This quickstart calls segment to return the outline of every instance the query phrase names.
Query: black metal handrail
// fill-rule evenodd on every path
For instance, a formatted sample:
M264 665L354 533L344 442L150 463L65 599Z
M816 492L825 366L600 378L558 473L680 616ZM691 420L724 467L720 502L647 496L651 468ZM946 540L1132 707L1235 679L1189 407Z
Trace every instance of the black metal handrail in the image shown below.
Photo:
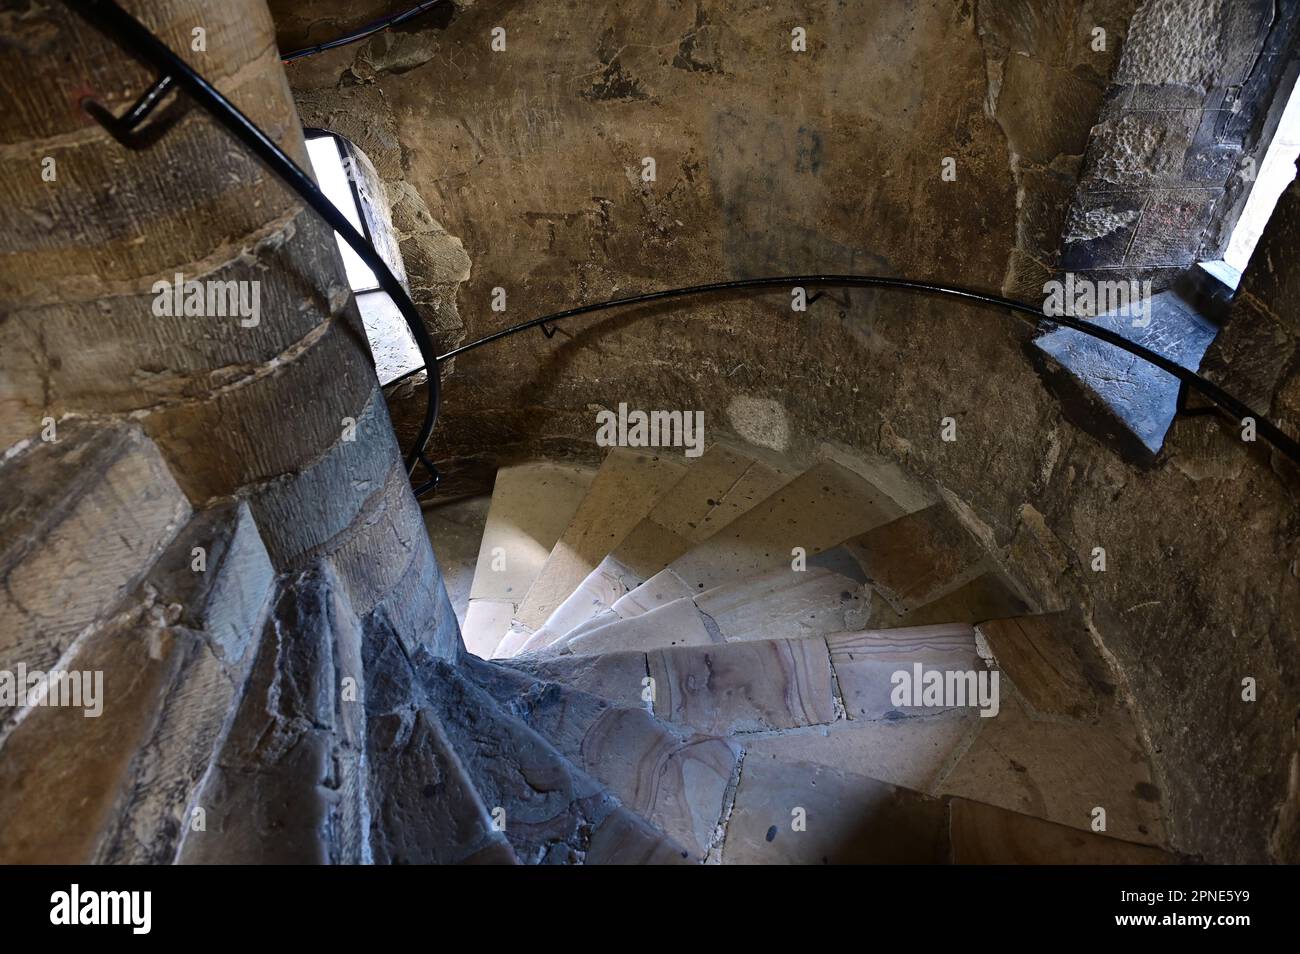
M302 48L282 55L281 60L286 64L297 60L359 41L412 20L447 0L427 0L397 14L377 19L349 33L332 40Z
M1123 350L1159 368L1241 420L1249 418L1255 421L1257 431L1291 460L1300 464L1300 445L1270 421L1251 410L1245 403L1214 383L1168 358L1103 327L1068 316L1045 316L1041 309L1021 301L961 287L893 277L860 275L812 274L740 279L667 289L584 305L532 319L489 334L438 356L439 364L495 341L536 328L542 328L562 320L601 311L693 296L769 289L819 286L881 288L952 297L967 302L1016 312L1029 317L1037 327L1067 327ZM394 384L425 369L423 365L405 373L388 384Z
M176 83L236 138L259 157L282 181L339 233L375 273L383 289L392 296L412 332L425 363L394 380L390 385L422 371L429 371L425 416L415 442L406 459L408 474L422 463L434 477L414 489L417 495L437 485L437 473L424 454L440 408L440 364L495 341L539 327L550 337L554 322L607 310L697 296L782 288L823 286L881 288L945 296L1030 316L1035 326L1065 326L1125 351L1165 371L1241 421L1252 418L1259 433L1290 460L1300 465L1300 444L1233 395L1197 373L1106 328L1067 316L1045 316L1041 309L1024 302L955 286L883 276L818 274L739 279L655 291L574 307L508 327L436 356L429 333L406 292L377 251L349 223L301 168L231 103L146 28L110 0L65 0L73 9L135 57L160 72L159 85ZM151 109L160 97L145 95Z

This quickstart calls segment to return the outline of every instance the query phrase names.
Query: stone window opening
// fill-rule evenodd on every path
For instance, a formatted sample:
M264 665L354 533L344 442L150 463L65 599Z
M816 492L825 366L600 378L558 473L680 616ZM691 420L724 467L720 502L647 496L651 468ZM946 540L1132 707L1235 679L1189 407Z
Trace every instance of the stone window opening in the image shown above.
M308 128L305 132L309 157L318 185L326 196L377 250L399 280L407 281L382 184L369 161L352 142L327 130ZM350 288L353 292L371 348L380 385L384 385L423 364L418 348L402 315L390 296L381 289L372 271L340 236L335 235Z
M1088 137L1076 189L1065 216L1056 279L1082 289L1121 285L1142 304L1136 315L1128 308L1075 314L1161 354L1192 372L1213 359L1216 338L1236 313L1234 299L1241 274L1278 198L1295 174L1295 158L1300 149L1300 103L1295 102L1297 64L1292 51L1300 37L1300 6L1210 4L1193 25L1175 0L1143 0L1134 16L1116 70L1104 93L1101 112ZM1180 386L1174 377L1126 353L1067 328L1055 328L1033 342L1047 379L1071 420L1135 462L1154 462L1180 410Z
M1256 173L1247 200L1235 225L1222 262L1229 270L1218 269L1219 261L1204 264L1221 275L1221 279L1235 288L1281 195L1296 177L1297 159L1300 155L1300 81L1291 90L1277 127Z

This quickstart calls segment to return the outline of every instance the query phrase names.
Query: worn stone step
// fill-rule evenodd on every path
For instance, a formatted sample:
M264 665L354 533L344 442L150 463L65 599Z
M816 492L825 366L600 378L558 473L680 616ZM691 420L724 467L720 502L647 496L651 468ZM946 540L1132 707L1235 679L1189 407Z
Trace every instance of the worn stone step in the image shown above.
M965 798L936 796L827 765L751 750L745 755L720 859L727 864L945 864L1172 864L1181 859L1164 850L1062 825Z
M1004 695L998 717L977 720L974 738L936 787L936 793L960 796L1083 830L1091 830L1099 808L1105 811L1106 835L1144 844L1165 845L1162 794L1135 725L1126 712L1096 723L1033 718L1015 698Z
M545 462L534 462L504 467L497 472L492 498L479 549L479 554L462 631L463 642L469 651L484 658L491 656L510 627L518 607L580 503L595 474L588 469Z
M606 625L553 643L551 649L566 653L585 654L630 650L647 650L674 646L718 644L731 641L796 638L855 629L863 625L869 604L864 584L817 565L796 573L787 566L765 572L749 580L725 584L692 598L684 597L639 616L616 620Z
M692 646L655 650L646 654L647 673L652 680L653 712L663 721L706 734L727 735L833 722L836 712L829 656L823 638L729 643L721 646Z
M721 859L724 864L943 864L949 858L947 805L944 800L837 769L751 754L744 759L733 807L727 825Z
M471 661L468 673L508 711L548 739L566 757L610 788L623 804L650 821L687 850L695 861L703 860L709 851L724 805L724 798L739 761L739 746L715 737L678 733L653 717L647 708L618 706L598 697L498 665Z
M366 624L363 640L368 777L369 842L375 863L435 864L484 863L518 864L513 848L496 826L469 773L443 727L437 712L428 702L413 663L394 627L379 618Z
M611 609L625 619L686 596L692 596L725 583L746 579L769 569L789 564L797 547L810 557L903 515L900 505L862 476L830 460L819 462L740 517L617 601Z
M560 536L515 613L510 629L497 650L497 656L511 656L525 646L549 616L600 562L655 505L688 470L686 458L669 454L656 454L621 448L610 449L567 527Z
M1120 704L1117 686L1118 678L1102 654L1087 623L1078 612L989 620L975 627L1002 669L1035 714L1093 720L1115 711Z
M731 581L693 597L687 594L672 602L627 618L607 610L549 645L565 652L596 652L677 645L700 645L739 639L796 638L815 634L862 629L879 618L885 626L902 624L914 612L961 588L990 570L989 556L944 504L935 504L881 525L800 561L787 561L745 580ZM695 615L683 600L693 600Z
M146 580L130 595L128 607L77 639L57 665L60 683L48 682L40 704L11 708L0 734L0 862L170 864L203 803L195 797L224 734L230 710L245 680L255 641L274 589L274 572L246 504L230 504L197 514L153 565ZM83 694L80 707L65 705L63 676L92 678L98 714Z
M552 864L685 863L690 853L637 814L623 805L604 785L572 763L539 733L502 709L488 693L470 682L460 670L440 660L432 660L419 672L425 700L437 716L493 818L500 820L501 829L522 864Z
M112 613L131 593L191 515L191 507L155 446L136 426L83 423L58 425L56 441L36 443L0 467L0 615L0 670L12 671L20 662L32 670L44 670L55 664L81 631Z
M444 500L438 498L421 504L422 514L448 596L459 625L463 627L478 556L491 499L489 494Z
M984 674L985 686L992 690L993 686L989 679L990 669L978 653L975 630L966 623L831 634L826 637L832 665L847 714L850 719L904 718L910 716L932 715L951 707L900 705L894 703L895 675L900 672L912 675L919 664L922 675L933 671ZM975 706L977 696L967 700L967 707ZM991 710L995 712L998 699L994 698ZM1000 673L997 691L1000 697Z
M879 628L939 624L954 622L976 624L995 619L1031 616L1036 611L1020 593L1018 587L999 570L987 570L968 582L927 603L900 614L880 596L875 596L870 616L872 627Z
M992 567L987 553L947 506L940 503L888 522L844 543L842 549L891 608L901 615L928 604L968 583Z
M574 628L607 610L617 599L769 496L794 475L778 463L757 459L720 441L711 446L628 534L556 608L525 649L529 651L551 645Z
M207 818L204 830L186 830L178 860L184 863L290 864L359 863L366 861L365 684L362 655L362 623L354 613L344 585L328 562L298 574L282 585L266 622L231 726L197 799Z

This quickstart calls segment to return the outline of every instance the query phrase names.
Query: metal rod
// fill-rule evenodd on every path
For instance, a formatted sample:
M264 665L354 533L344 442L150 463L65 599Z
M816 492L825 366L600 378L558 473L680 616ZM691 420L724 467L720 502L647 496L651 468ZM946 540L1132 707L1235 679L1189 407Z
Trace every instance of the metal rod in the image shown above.
M1185 368L1168 358L1103 327L1069 316L1045 316L1040 308L1024 302L955 286L882 276L816 274L780 276L725 281L662 290L589 304L542 316L484 336L436 357L439 364L506 337L565 319L612 309L694 296L801 286L825 286L882 288L953 297L968 303L1009 310L1028 316L1035 325L1060 325L1105 342L1157 367L1208 398L1240 421L1251 417L1256 423L1256 430L1293 462L1300 464L1300 444L1234 396L1198 374ZM393 384L424 369L416 367L388 384Z

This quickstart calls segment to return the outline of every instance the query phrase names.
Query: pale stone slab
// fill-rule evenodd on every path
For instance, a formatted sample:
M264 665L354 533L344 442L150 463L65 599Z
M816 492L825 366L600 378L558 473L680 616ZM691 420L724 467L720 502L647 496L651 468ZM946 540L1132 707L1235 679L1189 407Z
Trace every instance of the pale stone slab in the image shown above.
M659 718L707 734L724 735L831 722L835 716L829 660L825 642L819 639L730 643L720 646L678 648L652 651L647 657L650 675L654 682L654 711Z
M470 599L497 599L520 603L545 563L553 547L571 521L594 476L588 469L545 462L533 462L501 468L497 474L490 506L484 530ZM505 558L493 569L494 556ZM499 546L502 553L493 554Z
M603 557L617 547L643 517L688 471L686 459L663 455L653 455L615 448L607 456L568 527L564 531L520 608L518 618L524 625L535 628L543 623L546 618Z
M508 600L497 600L481 599L469 601L462 629L462 640L467 651L482 658L492 658L510 626L516 604Z
M822 567L810 566L804 571L794 571L786 564L743 581L725 584L698 595L693 603L727 641L801 638L856 628L865 621L866 589L854 580Z
M1180 863L1179 857L1159 849L1054 823L990 805L954 797L950 803L953 864L1054 864L1163 865Z
M601 616L569 637L563 637L550 645L563 652L592 653L632 649L645 650L675 646L715 644L730 641L801 638L852 629L861 624L866 615L867 595L860 583L815 566L799 573L783 566L748 580L717 587L692 599L684 597L640 615L624 619L614 616ZM611 620L600 627L596 621Z
M795 476L790 470L770 462L760 461L735 448L719 443L710 448L627 539L613 553L623 565L645 577L666 565L693 545L705 540L759 504ZM677 553L646 544L663 542L653 531L656 527L681 544ZM650 541L643 540L641 534L650 531Z
M439 500L422 506L422 514L450 602L459 623L463 625L487 515L491 500L488 494L445 501Z
M1090 830L1094 807L1105 808L1109 836L1146 844L1164 843L1161 799L1144 750L1132 727L1108 723L1095 726L1036 721L1012 700L1004 699L1001 712L997 718L982 719L974 742L937 789L939 793L957 795L1053 821L1074 828Z
M514 615L517 624L503 643L500 655L511 655L527 644L533 633L594 569L603 557L616 547L657 502L687 471L686 458L666 454L655 454L615 447L607 455L568 525L558 539Z
M891 498L860 476L831 461L822 461L789 483L621 599L613 607L620 616L631 616L685 595L693 595L791 562L793 548L800 547L809 555L817 554L902 515L902 510Z
M899 706L893 704L894 673L905 672L915 682L915 664L920 664L923 672L988 672L987 667L977 652L974 628L965 623L834 634L826 637L831 659L849 719L897 719L936 714L947 707Z
M563 652L579 655L636 650L645 651L662 648L721 644L725 640L709 630L703 617L692 600L683 598L661 607L649 613L628 619L622 619L578 636L562 644Z
M828 725L794 729L747 741L748 757L773 757L786 761L801 761L875 778L885 782L926 792L931 791L955 761L978 729L978 717L969 710L954 710L923 718L841 721Z
M663 495L651 510L552 613L542 628L546 635L532 646L551 645L578 626L612 606L615 601L695 545L752 508L790 479L790 474L769 463L761 462L725 444L716 443Z
M948 859L947 808L944 801L867 777L839 771L826 767L752 754L745 759L732 813L727 824L722 861L731 864L840 864L844 863L919 864L945 863Z
M507 466L498 470L470 593L470 609L476 602L486 600L508 605L477 614L466 611L465 640L479 656L492 651L505 634L518 607L565 527L569 524L594 475L589 469L543 462ZM503 612L507 617L503 626L496 628Z

